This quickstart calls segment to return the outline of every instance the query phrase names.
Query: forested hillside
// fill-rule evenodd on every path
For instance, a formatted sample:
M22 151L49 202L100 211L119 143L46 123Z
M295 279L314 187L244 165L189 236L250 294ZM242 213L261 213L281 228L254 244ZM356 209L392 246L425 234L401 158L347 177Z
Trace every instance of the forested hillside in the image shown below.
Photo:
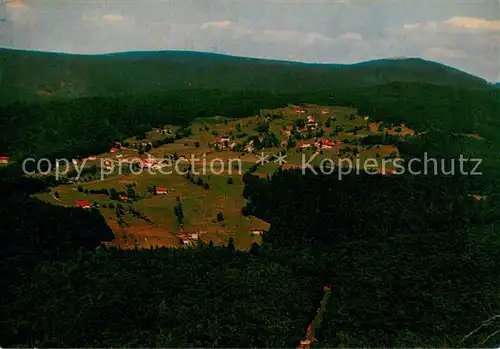
M379 60L350 65L320 64L306 64L291 62L247 58L195 52L174 51L154 52L135 52L93 56L75 55L1 49L0 54L1 87L0 102L31 101L102 96L124 96L133 94L150 93L181 89L202 88L232 90L259 90L263 88L276 92L293 91L306 92L312 90L380 85L395 82L411 83L416 82L467 88L485 87L486 82L479 78L440 64L419 59L387 60Z
M31 197L57 184L52 177L38 179L21 177L19 163L0 168L0 222L2 285L0 332L3 347L295 347L315 314L325 284L333 290L318 335L318 347L491 347L500 343L500 320L481 327L485 321L500 313L500 241L499 237L500 107L498 91L481 80L437 64L419 60L379 61L350 66L308 65L189 53L134 53L91 57L1 50L4 92L0 109L0 153L18 161L26 157L77 157L107 151L113 142L168 123L183 126L178 138L188 134L192 119L220 115L239 118L290 103L318 103L357 108L360 114L389 125L403 122L421 135L397 140L402 158L421 157L424 153L447 160L461 155L483 159L483 176L344 175L340 182L335 171L330 175L303 174L297 170L279 171L266 180L246 173L244 197L249 201L241 214L253 215L272 224L261 245L254 244L249 251L236 251L233 242L215 248L212 242L185 249L119 250L100 246L115 237L98 211L53 206ZM473 194L487 195L485 200L474 200Z
M500 101L497 90L488 88L476 90L444 87L422 84L393 83L370 88L318 90L284 93L274 92L266 87L255 91L233 91L204 89L111 98L99 97L41 103L20 103L0 107L0 152L11 154L13 158L20 159L29 156L68 157L105 151L114 140L132 136L166 123L187 126L196 117L222 115L228 117L242 117L258 114L260 109L279 107L288 103L313 103L356 107L362 115L368 115L374 120L398 124L404 121L409 127L422 132L432 130L460 133L476 133L498 146L500 125Z
M266 243L276 246L317 246L318 252L313 258L322 275L332 283L332 295L319 337L320 347L435 347L445 345L452 347L465 346L496 345L500 336L487 337L498 329L499 324L495 322L461 343L462 338L500 311L498 272L499 225L498 195L490 195L487 201L478 202L469 197L470 186L466 177L416 176L406 175L391 177L363 175L351 175L339 181L336 174L325 176L309 173L304 176L298 170L276 173L270 181L247 176L246 196L251 200L246 213L263 217L271 222L271 229L265 237Z
M255 245L247 252L235 251L231 241L227 247L200 245L194 249L164 249L123 251L111 249L92 250L107 235L108 228L98 219L80 209L58 208L26 198L20 201L17 190L11 189L2 206L2 267L10 277L4 280L2 304L2 337L5 345L51 347L63 346L272 347L292 347L302 338L320 300L323 285L331 285L332 295L318 337L320 347L357 346L383 347L392 346L492 346L499 337L487 337L498 329L496 322L462 341L466 335L500 310L498 215L498 196L490 195L486 201L475 201L469 195L470 186L466 177L442 177L350 175L339 182L335 173L329 176L303 175L298 171L277 172L269 181L247 175L245 196L251 200L245 211L269 220L272 225L261 248ZM3 184L12 188L16 180L12 178Z

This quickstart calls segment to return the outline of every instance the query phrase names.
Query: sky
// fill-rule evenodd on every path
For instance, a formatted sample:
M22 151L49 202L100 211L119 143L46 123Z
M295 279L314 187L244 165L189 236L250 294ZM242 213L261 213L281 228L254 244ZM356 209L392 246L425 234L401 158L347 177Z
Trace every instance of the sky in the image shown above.
M163 50L188 50L223 53L232 55L322 63L351 63L389 57L418 57L446 64L495 82L500 82L500 0L374 0L370 1L336 0L106 0L0 0L0 47L81 54L95 54L126 51Z

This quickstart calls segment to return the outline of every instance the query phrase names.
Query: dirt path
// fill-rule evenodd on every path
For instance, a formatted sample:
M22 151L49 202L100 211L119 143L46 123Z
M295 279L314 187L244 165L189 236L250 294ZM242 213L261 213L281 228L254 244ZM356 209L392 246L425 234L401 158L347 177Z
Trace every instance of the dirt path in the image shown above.
M53 199L60 203L64 206L68 207L72 206L72 205L68 203L63 201L56 197L54 193L51 194L51 195Z
M330 288L328 286L324 286L324 294L319 306L317 310L317 314L308 326L306 333L306 338L303 340L301 340L296 349L309 349L311 345L317 342L315 335L316 330L321 326L322 318L323 320L323 315L326 310L326 308L331 292Z

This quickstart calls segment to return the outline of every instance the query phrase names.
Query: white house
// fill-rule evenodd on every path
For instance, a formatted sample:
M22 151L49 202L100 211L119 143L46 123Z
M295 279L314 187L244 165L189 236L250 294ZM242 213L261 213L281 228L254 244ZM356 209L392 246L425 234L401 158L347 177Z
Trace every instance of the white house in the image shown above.
M265 231L266 230L260 229L250 229L250 233L253 235L262 235Z

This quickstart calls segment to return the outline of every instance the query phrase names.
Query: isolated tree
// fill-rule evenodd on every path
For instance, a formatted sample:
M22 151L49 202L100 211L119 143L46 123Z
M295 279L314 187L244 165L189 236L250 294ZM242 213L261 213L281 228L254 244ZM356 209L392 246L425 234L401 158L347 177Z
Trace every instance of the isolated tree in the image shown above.
M200 177L198 177L196 181L196 184L202 186L204 183L202 178Z
M233 238L229 238L229 239L227 247L229 251L234 252L235 250L234 240Z
M204 183L203 185L204 189L208 190L210 187L208 183Z
M305 127L305 123L304 119L300 118L301 119L296 119L295 122L295 126L299 128L303 128Z
M267 133L269 130L269 125L266 121L265 123L260 124L256 127L256 131L260 133Z
M60 197L60 195L58 191L56 191L54 195L55 197L59 199Z
M227 183L228 184L233 184L234 183L232 178L228 178Z
M127 196L131 198L137 197L136 196L136 194L132 186L133 185L128 185L127 188Z
M236 130L237 132L241 132L241 125L239 122L236 126Z
M196 142L195 143L195 147L198 148L200 147L200 142L198 141Z
M116 206L112 203L110 203L109 206L110 209L114 209L115 207Z
M119 195L116 189L115 188L111 188L109 192L109 196L111 200L117 200L119 199Z
M249 250L249 254L254 255L258 255L260 251L260 246L255 241L251 246Z
M149 152L150 151L152 147L150 143L148 143L145 148L145 152Z
M78 192L83 192L83 188L80 184L77 188Z
M182 204L179 201L178 203L175 207L174 205L174 213L177 218L179 225L182 225L184 221L183 219L184 217Z
M217 215L217 221L220 222L224 221L224 217L222 213L223 212L219 212Z

